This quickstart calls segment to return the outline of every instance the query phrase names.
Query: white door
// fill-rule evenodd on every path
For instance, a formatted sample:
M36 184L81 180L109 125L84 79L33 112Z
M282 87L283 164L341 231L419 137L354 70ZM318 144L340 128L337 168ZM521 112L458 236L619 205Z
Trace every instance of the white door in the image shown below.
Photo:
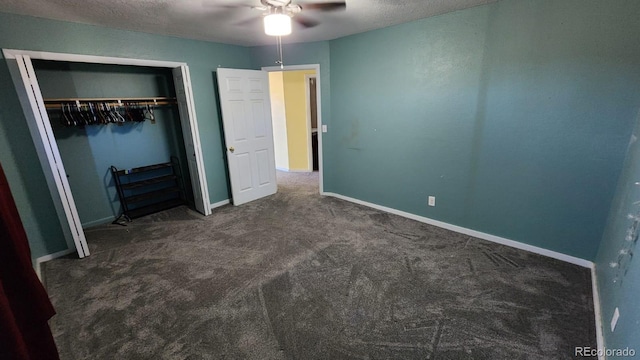
M258 199L276 193L277 189L275 167L274 147L269 92L268 73L264 71L231 69L218 68L217 71L218 85L220 96L229 171L233 201L235 206Z
M38 83L30 57L25 55L17 55L16 60L22 84L15 83L30 130L48 185L50 189L58 217L63 228L63 232L67 240L70 250L74 244L79 257L82 258L89 255L89 250L65 171Z
M176 90L176 94L184 139L188 164L196 209L201 213L205 215L211 214L208 190L204 168L203 156L200 144L200 140L195 113L195 108L191 91L189 71L187 66L184 65L173 69L174 86Z

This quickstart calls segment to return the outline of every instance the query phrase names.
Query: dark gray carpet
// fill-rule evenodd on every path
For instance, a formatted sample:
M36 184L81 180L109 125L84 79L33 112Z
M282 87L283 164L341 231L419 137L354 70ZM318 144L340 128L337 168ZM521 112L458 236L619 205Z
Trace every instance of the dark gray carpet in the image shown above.
M571 359L576 346L595 346L595 330L589 269L473 238L333 198L323 198L317 194L317 175L279 173L279 190L276 195L237 207L224 206L205 218L183 207L136 220L127 227L107 225L86 230L92 256L81 260L68 257L46 263L43 270L48 290L58 312L51 324L62 359Z

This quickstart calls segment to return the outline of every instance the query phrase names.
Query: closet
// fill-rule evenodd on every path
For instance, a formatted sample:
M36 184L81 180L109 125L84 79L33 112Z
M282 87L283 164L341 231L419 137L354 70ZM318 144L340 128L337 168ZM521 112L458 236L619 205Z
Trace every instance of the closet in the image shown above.
M179 180L174 183L180 185L180 196L193 207L194 199L176 96L176 90L171 69L165 68L40 60L33 60L33 65L54 135L83 228L113 221L121 215L124 211L111 167L127 172L130 169L138 169L156 164L173 163L173 168Z

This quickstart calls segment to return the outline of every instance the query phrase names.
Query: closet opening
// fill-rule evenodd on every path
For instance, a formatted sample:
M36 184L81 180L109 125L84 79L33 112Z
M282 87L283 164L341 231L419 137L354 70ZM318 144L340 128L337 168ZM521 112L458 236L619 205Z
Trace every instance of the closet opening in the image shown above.
M89 251L83 228L104 222L119 214L120 197L115 197L113 191L114 177L110 170L112 165L117 173L136 175L140 169L156 169L158 164L174 164L183 185L184 199L203 215L211 215L208 190L189 69L186 63L152 60L3 49L3 53L18 95L68 247L68 249L39 258L38 262L45 261L77 251L79 258L89 256ZM103 112L96 114L91 112L92 107L83 103L93 103L93 109L102 102L108 102L112 106L128 106L124 109ZM156 174L152 183L166 179L170 174ZM153 101L153 117L143 110ZM54 110L71 100L66 112ZM150 188L152 194L147 194L146 198L154 198L159 188ZM138 178L131 181L148 185L148 181ZM81 194L84 189L93 195ZM125 120L119 126L116 119ZM157 122L151 125L152 118ZM74 195L79 198L77 204Z
M195 210L194 200L176 97L173 75L170 69L139 66L80 63L45 60L32 61L64 168L83 229L93 226L111 222L124 225L131 219L184 204Z

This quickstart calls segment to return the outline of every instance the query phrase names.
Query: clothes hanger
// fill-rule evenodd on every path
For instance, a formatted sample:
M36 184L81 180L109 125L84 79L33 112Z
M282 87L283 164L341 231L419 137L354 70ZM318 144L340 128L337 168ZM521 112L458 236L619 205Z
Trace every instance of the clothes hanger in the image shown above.
M61 103L61 112L62 110L61 124L68 127L72 126L72 121L68 115L67 115L65 103Z
M152 107L147 103L145 108L143 110L143 117L146 119L151 120L149 121L153 124L155 124L155 116L153 107Z

